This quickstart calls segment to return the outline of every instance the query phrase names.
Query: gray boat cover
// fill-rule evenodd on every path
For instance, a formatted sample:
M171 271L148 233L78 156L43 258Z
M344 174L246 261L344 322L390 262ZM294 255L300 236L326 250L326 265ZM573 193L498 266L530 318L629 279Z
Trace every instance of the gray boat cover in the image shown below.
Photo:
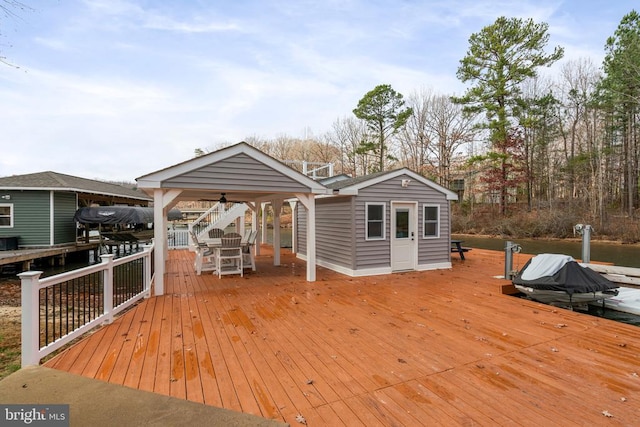
M614 289L619 287L595 271L581 265L570 256L558 254L540 254L529 260L516 276L511 280L515 284L530 287L534 289L559 291L563 291L570 295L577 293L589 293Z
M145 224L154 222L153 207L112 206L102 206L100 207L84 207L77 210L74 216L74 220L79 223L88 224ZM182 218L182 213L177 209L171 209L168 214L168 220L177 220Z

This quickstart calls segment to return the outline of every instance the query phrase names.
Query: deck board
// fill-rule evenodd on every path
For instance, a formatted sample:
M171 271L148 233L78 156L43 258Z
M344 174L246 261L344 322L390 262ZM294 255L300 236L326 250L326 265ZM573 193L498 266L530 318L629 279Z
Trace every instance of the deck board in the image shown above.
M46 362L47 366L123 385L270 418L298 425L297 416L304 417L308 425L356 426L423 425L615 425L636 425L640 415L640 332L639 328L504 295L499 290L506 282L495 277L504 270L502 252L476 250L463 261L452 258L453 269L357 278L352 278L318 267L317 282L306 283L304 263L284 250L280 266L274 266L269 248L264 245L257 260L257 271L238 276L195 275L192 252L171 250L165 278L166 295L151 297ZM529 256L517 253L514 263L523 266Z

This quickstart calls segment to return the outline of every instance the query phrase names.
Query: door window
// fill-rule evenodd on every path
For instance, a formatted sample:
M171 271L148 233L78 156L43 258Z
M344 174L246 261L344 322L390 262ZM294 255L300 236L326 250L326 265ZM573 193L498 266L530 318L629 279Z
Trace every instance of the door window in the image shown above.
M409 238L409 209L397 209L395 216L395 238Z

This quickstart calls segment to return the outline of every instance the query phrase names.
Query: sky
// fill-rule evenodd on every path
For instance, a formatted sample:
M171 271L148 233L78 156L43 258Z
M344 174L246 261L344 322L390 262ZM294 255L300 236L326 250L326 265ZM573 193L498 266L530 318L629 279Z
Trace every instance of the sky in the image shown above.
M456 71L469 46L469 37L502 16L528 19L549 24L549 50L562 45L566 56L546 72L554 73L567 61L588 59L600 67L607 37L612 36L623 16L639 6L628 0L263 0L20 0L28 9L12 9L13 16L0 13L0 54L9 65L0 63L0 176L52 171L93 179L134 182L135 178L192 158L196 147L209 151L250 138L273 139L283 136L302 138L326 134L338 118L353 117L352 111L364 94L383 83L406 96L424 89L447 95L462 95L467 86L456 79Z

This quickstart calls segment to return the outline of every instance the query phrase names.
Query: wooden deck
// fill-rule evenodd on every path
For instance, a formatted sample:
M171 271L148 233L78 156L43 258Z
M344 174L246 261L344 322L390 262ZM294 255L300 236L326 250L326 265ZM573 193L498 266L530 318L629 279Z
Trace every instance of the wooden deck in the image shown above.
M503 253L474 249L464 262L453 257L453 269L352 279L319 267L317 283L305 282L305 263L283 253L282 266L274 267L266 246L257 260L258 270L243 277L233 276L194 275L192 253L182 250L170 251L166 280L168 294L146 300L121 317L46 363L50 367L140 389L298 424L297 416L303 416L309 426L518 425L530 426L573 425L637 426L640 419L640 328L500 294L500 287L507 282L492 277L503 273ZM514 265L522 267L527 256L516 253Z

